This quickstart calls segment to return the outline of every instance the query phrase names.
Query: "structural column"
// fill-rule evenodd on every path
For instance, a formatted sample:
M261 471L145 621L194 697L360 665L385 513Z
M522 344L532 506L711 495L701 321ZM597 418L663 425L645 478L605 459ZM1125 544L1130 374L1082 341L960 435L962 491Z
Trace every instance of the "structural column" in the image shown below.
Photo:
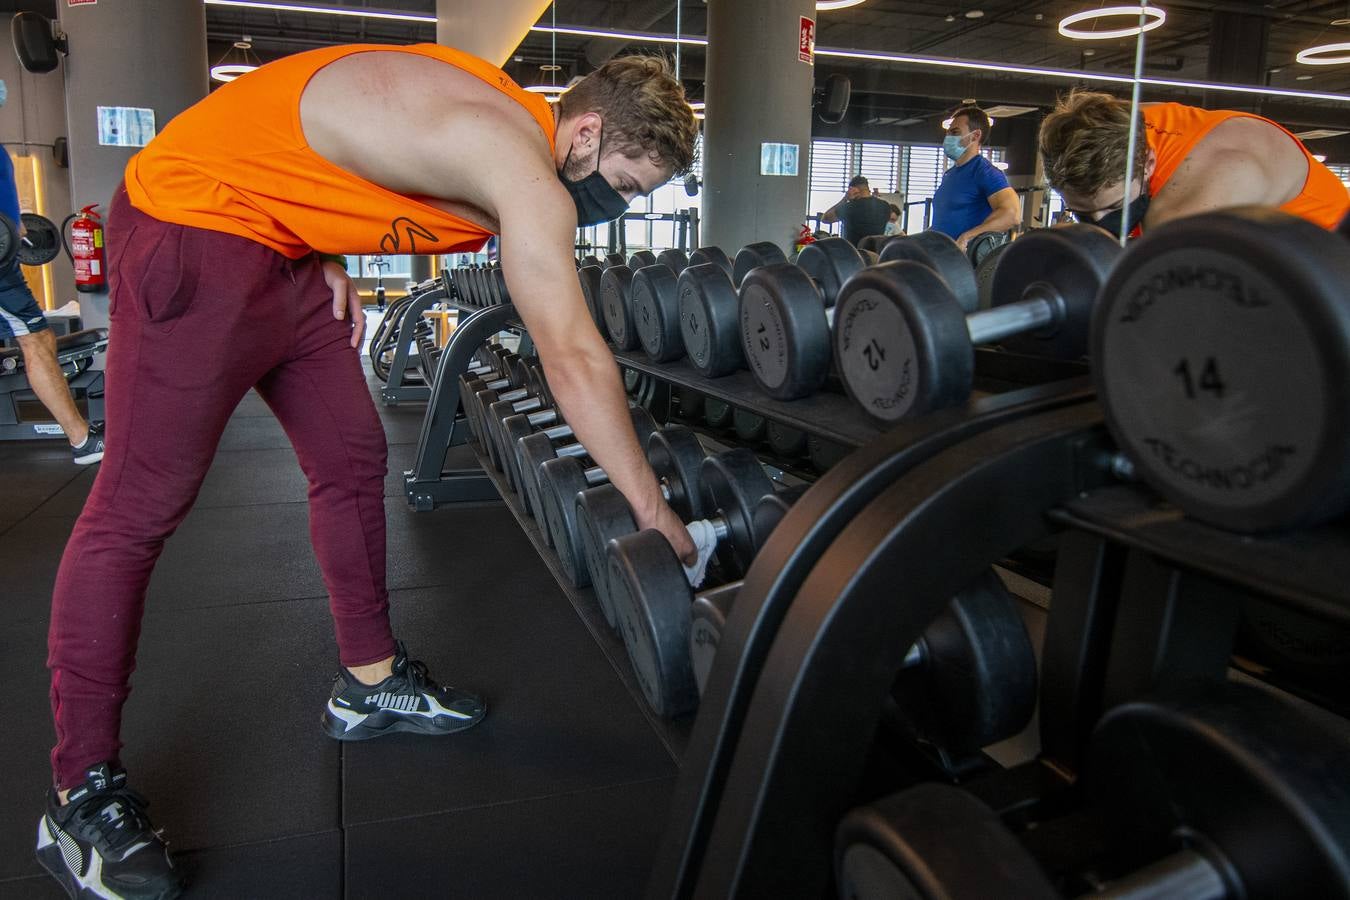
M1267 49L1270 23L1269 10L1251 2L1240 5L1253 7L1253 12L1249 14L1236 11L1237 5L1228 3L1223 10L1212 13L1206 70L1207 81L1251 85L1262 85L1266 83ZM1260 95L1237 95L1229 93L1206 94L1206 106L1212 108L1221 107L1252 112L1260 112Z
M549 0L437 0L437 43L468 52L500 67L508 60L532 27L550 4Z
M96 202L105 213L122 176L128 159L140 148L100 144L98 107L117 107L153 110L155 131L161 131L174 116L207 95L208 77L204 5L196 0L173 0L153 3L58 3L61 27L67 37L70 52L65 61L66 105L71 163L71 197L74 210ZM107 322L107 293L79 295L86 327L93 327Z
M789 250L806 214L814 65L799 58L801 18L815 19L814 0L708 0L708 38L703 159L702 241L732 251L753 241L771 241ZM797 175L761 175L765 155L772 168L784 160L786 154L765 144L783 144L796 149Z

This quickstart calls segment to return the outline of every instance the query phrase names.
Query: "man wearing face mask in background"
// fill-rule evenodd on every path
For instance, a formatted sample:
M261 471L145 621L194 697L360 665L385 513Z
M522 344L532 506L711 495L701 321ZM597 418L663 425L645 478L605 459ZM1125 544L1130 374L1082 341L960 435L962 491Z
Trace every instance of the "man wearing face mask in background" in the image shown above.
M692 164L697 125L680 85L660 58L613 59L550 105L483 61L447 47L358 45L325 48L282 58L223 86L176 118L130 162L110 209L108 245L112 339L107 368L110 451L65 551L55 587L49 637L54 720L53 790L39 828L38 859L72 894L96 877L98 896L171 897L180 879L118 761L121 710L128 694L146 586L164 542L189 511L235 404L254 386L282 423L309 481L311 540L328 589L342 667L322 716L323 730L337 740L360 740L402 730L439 736L472 727L486 712L479 697L436 683L391 634L385 578L385 438L358 356L364 319L359 295L342 266L323 257L342 254L446 253L477 248L497 233L507 286L545 368L552 393L571 428L629 501L639 527L659 529L687 562L697 555L688 531L665 502L633 430L617 365L589 317L576 276L573 252L576 226L609 220ZM257 710L258 728L268 727L265 697Z
M1021 220L1020 202L1003 172L997 169L980 151L992 127L985 111L972 107L965 107L954 112L943 143L944 154L955 163L947 169L933 198L932 229L946 233L964 250L972 239L986 232L1003 232L1015 227Z
M0 271L0 341L16 341L23 355L25 369L31 389L61 427L72 447L73 460L76 464L87 465L100 461L104 453L103 422L87 423L79 411L57 359L56 338L24 277L17 257ZM13 163L7 152L0 151L0 212L22 231L21 212ZM7 101L7 87L0 79L0 107Z
M1278 207L1328 229L1334 228L1350 208L1350 196L1340 180L1288 131L1270 120L1244 112L1202 109L1174 103L1142 104L1136 126L1138 135L1134 171L1127 187L1125 182L1130 124L1130 103L1100 92L1074 91L1042 123L1039 139L1048 183L1061 193L1067 207L1080 221L1094 223L1116 235L1127 218L1127 233L1134 235L1170 220L1228 207L1254 204Z

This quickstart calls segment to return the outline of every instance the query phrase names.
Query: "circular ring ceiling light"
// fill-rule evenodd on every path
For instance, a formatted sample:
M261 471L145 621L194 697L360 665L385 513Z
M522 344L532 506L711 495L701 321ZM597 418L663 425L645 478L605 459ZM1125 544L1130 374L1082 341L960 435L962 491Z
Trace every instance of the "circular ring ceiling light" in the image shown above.
M1296 62L1307 65L1332 65L1350 63L1350 42L1342 42L1315 46L1299 51L1296 56Z
M210 76L213 80L224 83L232 81L241 75L254 70L258 66L234 64L214 65L210 70Z
M815 7L817 11L823 11L843 9L860 5L866 0L817 0Z
M1084 11L1066 17L1059 22L1058 31L1063 36L1080 40L1103 40L1129 37L1158 28L1165 23L1166 14L1163 9L1153 6L1115 6ZM1135 19L1136 24L1126 27L1100 31L1075 28L1079 23L1118 16L1128 16ZM1149 19L1142 26L1137 23L1140 15Z

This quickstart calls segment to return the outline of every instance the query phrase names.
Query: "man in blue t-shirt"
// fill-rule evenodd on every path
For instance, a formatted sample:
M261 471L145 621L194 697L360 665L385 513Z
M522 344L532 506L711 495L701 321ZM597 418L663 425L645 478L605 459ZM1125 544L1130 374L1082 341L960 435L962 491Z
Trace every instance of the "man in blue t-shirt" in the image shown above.
M990 132L991 123L985 111L967 106L954 113L944 141L944 154L955 163L945 173L934 197L932 227L954 238L963 251L971 239L987 232L1003 232L1016 226L1021 220L1020 202L1003 174L981 152L981 144Z
M44 314L27 284L16 257L8 266L0 267L0 340L14 339L20 347L30 388L60 425L71 444L74 463L85 465L101 461L104 449L103 423L87 423L77 408L56 357L57 343ZM17 231L23 229L13 163L8 153L0 148L0 214L11 220Z

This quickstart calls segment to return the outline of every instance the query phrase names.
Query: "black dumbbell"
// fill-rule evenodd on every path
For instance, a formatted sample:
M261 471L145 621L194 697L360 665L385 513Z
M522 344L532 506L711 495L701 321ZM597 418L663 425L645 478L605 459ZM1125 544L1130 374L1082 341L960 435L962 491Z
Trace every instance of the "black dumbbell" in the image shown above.
M733 265L733 282L738 289L745 277L752 269L772 264L784 263L788 261L781 248L775 243L765 241L752 243L745 246L737 253Z
M690 631L694 597L682 564L661 532L649 530L615 538L608 545L609 593L638 681L650 706L660 717L675 717L694 709L698 695L690 655ZM754 532L754 511L762 498L773 494L772 483L749 451L740 448L705 460L701 473L704 489L723 518L719 531L719 560L727 547L734 558L734 568L723 568L730 580L741 576L767 535Z
M626 265L626 261L622 254L615 252L606 255L604 262L605 269Z
M734 267L731 260L723 250L715 246L706 246L695 249L689 256L688 266L707 264L714 264L723 270L729 279L734 278Z
M576 457L547 460L538 468L537 509L542 510L548 534L556 551L565 574L576 587L584 586L590 582L589 570L582 554L582 538L577 525L575 498L578 493L588 488L609 483L607 474L598 465L586 469ZM689 482L690 473L661 465L659 459L652 463L662 494L667 502L681 503L681 498L693 490Z
M578 271L578 278L583 297L592 319L603 338L608 339L608 333L604 318L601 294L601 286L604 272L603 268L597 265L589 265L581 267Z
M750 270L742 284L739 301L740 340L746 363L762 390L779 400L793 400L819 391L830 369L830 310L844 282L865 267L857 249L842 238L830 238L807 245L799 254L796 265L781 263Z
M600 283L600 308L609 339L617 349L628 351L637 348L639 344L637 331L633 316L632 297L634 272L625 265L612 265L604 270Z
M673 248L661 251L657 256L657 261L671 269L678 276L689 264L689 260L686 254L682 250Z
M609 540L638 531L628 500L610 483L580 491L576 498L576 530L583 560L606 620L614 628L616 621L609 595L607 548ZM667 502L680 519L687 522L703 518L705 500L698 481L700 469L706 454L695 433L683 426L668 426L649 435L646 444L648 459L662 483Z
M502 471L504 462L498 455L499 440L491 437L491 422L497 422L517 413L530 412L555 405L541 367L530 365L527 369L528 376L526 385L503 393L496 390L481 390L476 393L474 403L478 411L481 440L492 464L498 471Z
M676 390L676 405L679 417L687 421L697 421L702 419L704 412L705 396L700 392L692 388L684 386L678 386Z
M589 453L580 442L565 444L561 442L575 436L565 424L531 434L517 441L512 451L519 471L519 492L523 499L526 511L535 518L548 545L554 547L554 538L541 512L541 486L539 478L540 467L549 460L560 458L589 458ZM629 408L630 420L641 446L645 446L649 435L656 430L656 423L648 411L638 405Z
M849 395L873 417L888 424L967 401L973 386L975 345L999 343L1020 352L1062 359L1079 359L1086 355L1093 306L1121 247L1104 231L1088 224L1037 230L1014 242L1002 257L994 277L993 308L967 315L942 277L925 265L907 261L878 265L852 280L837 306L834 342L840 374Z
M628 263L628 267L635 272L644 267L658 264L659 261L655 253L649 250L638 250L629 257Z
M806 455L808 447L807 433L770 419L767 425L767 438L770 448L777 457L790 460L799 458Z
M634 276L631 295L631 325L644 352L655 362L669 362L684 356L683 341L681 337L678 306L678 276L664 264L639 269Z
M906 260L922 263L941 276L966 313L975 311L978 303L978 287L970 258L947 234L937 231L924 231L912 235L896 236L887 241L879 254L879 262L890 262Z
M767 420L763 417L737 407L733 413L733 430L740 441L747 444L757 444L763 441L767 435Z
M734 407L719 398L708 396L705 401L704 406L705 423L711 428L722 430L732 426L734 415Z
M695 264L691 263L678 277L676 313L679 329L680 341L691 365L705 377L715 378L730 374L740 368L743 361L739 320L739 300L732 279L722 267L714 263ZM663 333L668 332L670 311L663 308Z

